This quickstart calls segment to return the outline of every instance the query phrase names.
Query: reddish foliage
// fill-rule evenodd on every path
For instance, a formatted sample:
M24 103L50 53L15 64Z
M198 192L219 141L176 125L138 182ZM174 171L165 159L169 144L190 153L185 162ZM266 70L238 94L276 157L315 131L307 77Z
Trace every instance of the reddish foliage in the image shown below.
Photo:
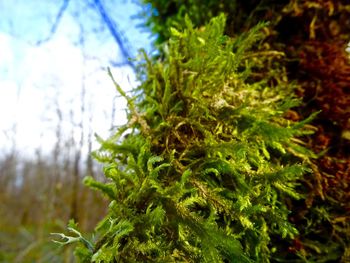
M322 187L323 191L319 194L322 199L326 196L331 196L335 198L332 187L338 187L338 191L348 191L350 154L350 140L342 136L345 132L350 132L350 55L344 50L349 41L350 25L350 3L346 0L291 0L283 10L283 16L276 28L280 41L284 42L288 59L292 61L298 61L298 63L288 66L291 79L296 79L299 85L298 94L303 97L305 104L297 110L303 119L312 112L322 110L313 124L319 129L316 134L310 138L309 145L317 153L326 151L324 156L315 161L316 173L321 175L314 178ZM345 195L337 195L339 203L344 203Z
M307 81L302 81L301 84L304 90L308 90L308 93L314 93L314 98L315 102L314 107L322 110L321 116L337 124L343 129L350 129L350 71L349 54L347 54L344 47L338 43L329 43L318 41L309 41L304 44L300 53L300 69L307 77Z
M350 55L345 50L350 38L350 2L346 0L292 0L283 10L284 14L276 28L278 40L284 44L284 50L287 55L287 66L290 79L296 80L299 86L297 94L303 98L304 104L297 109L288 113L287 118L296 120L307 117L310 113L321 110L321 112L312 124L318 129L313 136L306 138L308 145L317 153L323 153L321 157L313 161L314 175L305 179L305 187L311 191L304 204L295 203L292 209L295 213L290 220L301 227L304 223L305 218L315 219L314 208L321 207L328 213L325 220L330 224L326 226L321 222L312 232L313 237L305 224L305 232L301 231L301 235L290 244L289 251L295 253L302 251L306 245L308 239L318 239L325 238L339 244L349 244L350 216L350 139L343 135L350 132ZM346 249L342 252L346 254Z

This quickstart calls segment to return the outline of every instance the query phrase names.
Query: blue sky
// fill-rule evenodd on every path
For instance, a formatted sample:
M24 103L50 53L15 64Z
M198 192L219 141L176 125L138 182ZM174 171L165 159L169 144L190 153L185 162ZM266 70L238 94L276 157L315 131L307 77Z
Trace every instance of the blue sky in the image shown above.
M59 124L62 129L62 133L65 138L73 136L77 141L80 134L80 125L105 137L109 135L109 130L112 125L118 125L125 122L125 101L119 98L105 70L109 66L124 62L120 49L114 40L91 1L85 0L71 0L62 16L54 34L49 34L63 1L25 0L0 0L0 153L8 151L15 144L16 149L23 154L31 155L37 150L50 151L57 139L55 132ZM150 53L152 40L146 30L137 27L143 20L130 18L140 12L140 6L129 0L103 0L102 2L108 14L116 23L119 30L128 41L124 44L132 56L136 56L138 48L144 48ZM127 66L111 68L115 78L125 90L136 86L133 70ZM85 112L82 117L81 106L85 106ZM86 91L82 101L82 90ZM62 117L60 122L58 110ZM112 113L115 109L114 119Z

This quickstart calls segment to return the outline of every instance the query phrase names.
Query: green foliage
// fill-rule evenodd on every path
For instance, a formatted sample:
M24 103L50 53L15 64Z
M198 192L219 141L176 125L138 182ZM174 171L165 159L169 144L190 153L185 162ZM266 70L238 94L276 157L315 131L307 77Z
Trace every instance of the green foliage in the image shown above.
M225 33L231 36L238 36L243 32L247 31L260 21L265 20L271 17L271 12L277 12L282 13L281 11L288 1L282 0L247 0L243 1L237 0L208 0L204 1L198 0L139 0L143 5L143 10L138 16L147 21L143 25L150 30L157 36L156 43L158 45L167 41L170 37L172 32L170 28L183 28L185 15L189 17L193 23L195 27L200 27L208 23L212 18L222 14L227 15L227 22L225 28ZM280 21L268 19L273 23L277 23ZM268 12L270 15L266 15Z
M169 39L171 34L171 28L175 28L182 27L185 16L188 14L195 26L201 26L207 23L212 18L228 10L234 10L237 6L237 1L233 0L228 0L220 1L220 5L216 0L202 1L198 0L178 1L156 0L141 0L145 7L143 12L139 16L147 18L146 27L151 29L153 33L158 36L157 43L163 43Z
M187 17L184 30L172 28L167 50L163 61L155 61L145 56L145 62L139 69L141 83L133 98L128 97L114 81L116 88L127 99L129 106L128 124L120 128L116 135L107 140L99 139L102 148L94 156L105 164L104 172L109 182L101 183L89 178L85 179L86 184L104 193L111 201L108 214L96 228L97 240L91 249L86 245L80 246L77 255L84 255L82 261L101 262L268 262L274 256L275 246L271 239L291 239L298 231L288 221L289 212L285 204L290 199L303 197L296 190L299 178L307 171L306 164L311 153L298 144L295 138L308 132L304 127L305 123L294 123L282 118L289 106L295 105L295 99L287 96L291 87L282 83L272 90L264 80L256 82L249 78L250 66L255 60L250 56L245 56L253 44L260 39L260 31L264 24L259 24L248 33L236 39L224 36L225 17L222 15L211 20L205 28L196 29Z

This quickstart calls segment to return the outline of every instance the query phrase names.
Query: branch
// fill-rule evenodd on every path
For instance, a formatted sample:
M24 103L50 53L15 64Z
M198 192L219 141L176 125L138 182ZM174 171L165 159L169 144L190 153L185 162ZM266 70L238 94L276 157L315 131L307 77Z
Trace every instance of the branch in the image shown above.
M127 103L132 114L132 117L129 123L130 126L132 126L135 122L139 124L141 127L141 132L147 136L150 134L150 128L147 123L147 122L143 117L137 110L136 106L134 103L133 99L128 96L119 85L115 80L111 72L110 68L108 68L108 74L113 82L117 90L120 94L120 95L126 99Z
M107 13L103 5L100 0L94 0L94 3L97 9L100 14L103 21L106 25L110 32L112 36L119 46L121 51L124 58L126 58L126 63L134 69L135 69L135 65L128 59L131 57L129 52L123 43L126 42L122 40L121 35L122 35L118 29L117 25L116 24L110 17Z
M60 8L56 17L56 19L51 28L49 35L44 39L40 40L37 43L36 41L36 45L40 45L50 40L51 38L56 32L61 19L68 6L70 0L63 0L63 2L61 8Z

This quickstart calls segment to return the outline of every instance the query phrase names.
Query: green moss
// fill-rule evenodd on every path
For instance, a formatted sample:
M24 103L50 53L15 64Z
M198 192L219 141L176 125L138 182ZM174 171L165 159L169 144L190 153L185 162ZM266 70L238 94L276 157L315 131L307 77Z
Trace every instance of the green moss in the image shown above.
M183 31L173 27L164 60L159 61L145 57L144 63L139 70L142 82L133 98L128 97L114 81L117 89L127 100L129 105L128 123L111 138L105 141L100 138L101 150L95 154L96 158L105 164L104 172L110 182L104 183L97 182L90 178L85 180L86 184L103 192L111 201L108 214L96 229L98 240L94 242L91 254L88 246L79 246L77 255L84 255L84 260L95 262L268 262L273 256L274 239L291 239L298 231L288 221L289 212L285 204L286 200L303 198L296 190L298 180L307 170L306 166L311 153L296 143L294 138L305 133L304 123L293 123L282 118L289 105L295 105L295 99L288 97L290 87L284 82L273 89L264 81L255 82L249 79L251 64L255 62L250 49L261 37L260 31L265 25L260 24L240 38L232 39L224 35L225 17L221 16L212 19L208 25L196 30L187 17Z

